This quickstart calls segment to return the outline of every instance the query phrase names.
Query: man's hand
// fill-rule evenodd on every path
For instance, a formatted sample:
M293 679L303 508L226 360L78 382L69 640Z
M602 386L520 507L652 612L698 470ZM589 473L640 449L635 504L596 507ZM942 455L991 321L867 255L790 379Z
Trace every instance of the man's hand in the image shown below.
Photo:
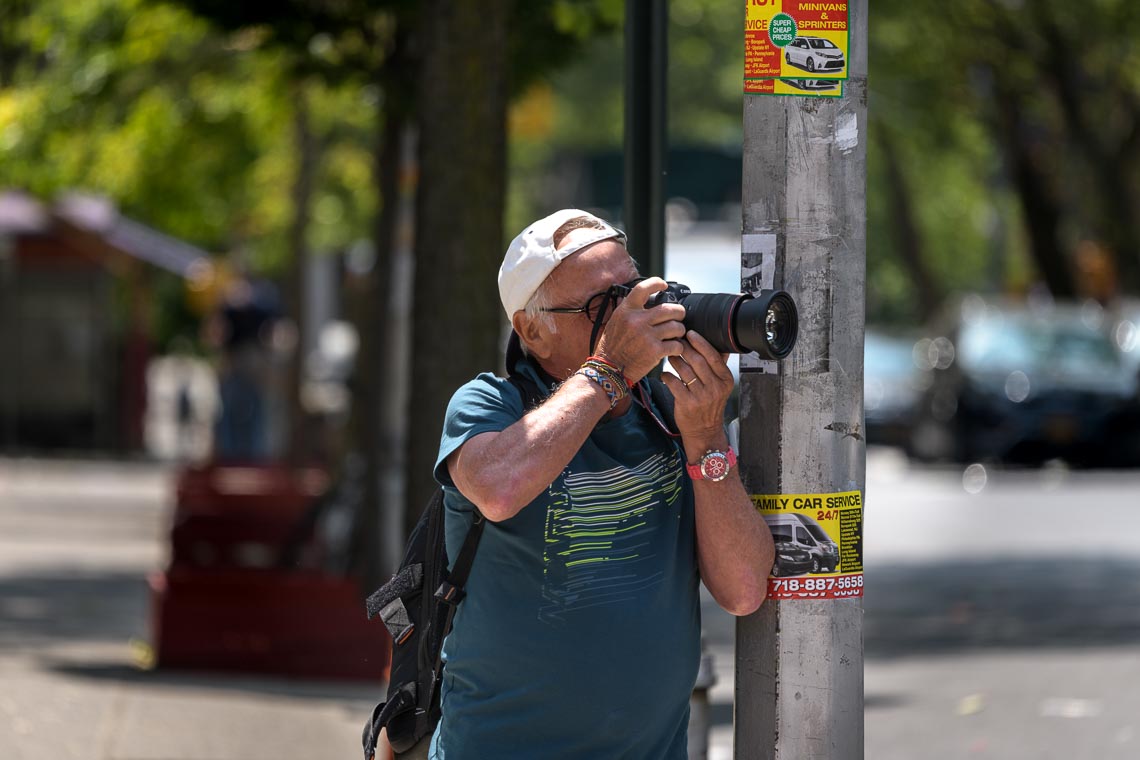
M677 354L670 356L670 363L677 372L677 376L667 373L662 373L662 379L675 397L675 416L679 430L686 439L701 440L712 440L723 436L725 406L734 386L734 379L727 365L728 356L720 353L702 336L690 329L681 342L685 348Z
M767 578L774 559L774 543L766 522L754 507L739 476L739 470L734 468L731 476L719 481L693 480L698 562L702 581L721 607L734 615L752 614L764 600L767 590ZM670 357L670 363L679 375L664 374L663 379L675 398L675 416L688 462L693 465L708 450L724 450L729 443L723 424L724 409L734 383L725 355L720 354L699 334L690 330L682 341L687 345L682 354Z
M684 307L678 304L664 304L648 309L644 307L651 295L669 287L663 279L654 277L641 281L614 311L600 336L595 353L621 368L630 382L637 382L661 362L663 358L686 351L686 343L680 339L685 335L685 328L682 321L685 315Z

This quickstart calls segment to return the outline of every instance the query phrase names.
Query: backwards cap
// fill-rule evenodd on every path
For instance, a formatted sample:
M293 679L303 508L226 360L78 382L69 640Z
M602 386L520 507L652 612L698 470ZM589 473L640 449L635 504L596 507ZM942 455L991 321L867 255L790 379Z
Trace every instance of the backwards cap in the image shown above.
M614 239L625 247L626 234L593 214L577 209L563 209L533 223L513 240L508 248L498 275L500 297L509 321L517 311L524 309L535 292L562 260L584 248L605 239ZM552 236L566 222L583 217L598 226L575 228L566 237L561 248L557 250Z

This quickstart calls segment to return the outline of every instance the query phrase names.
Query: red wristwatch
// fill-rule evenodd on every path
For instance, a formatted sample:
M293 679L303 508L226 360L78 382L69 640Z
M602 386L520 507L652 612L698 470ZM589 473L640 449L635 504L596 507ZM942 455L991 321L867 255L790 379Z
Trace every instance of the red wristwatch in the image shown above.
M711 450L707 451L696 464L687 464L686 468L688 473L693 480L707 480L715 482L725 479L737 462L736 454L730 447L727 451Z

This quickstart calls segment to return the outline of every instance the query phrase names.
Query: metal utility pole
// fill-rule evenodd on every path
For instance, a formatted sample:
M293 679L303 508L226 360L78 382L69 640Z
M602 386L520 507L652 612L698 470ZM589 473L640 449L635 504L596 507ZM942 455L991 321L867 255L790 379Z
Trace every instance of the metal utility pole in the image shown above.
M741 360L741 471L746 486L777 537L777 552L794 559L790 546L797 541L811 550L812 570L786 568L769 582L769 598L759 612L737 622L735 725L735 757L750 760L848 760L863 758L862 513L866 466L862 400L865 279L865 196L867 125L867 0L827 4L782 0L748 0L746 90L744 107L742 282L747 289L781 287L796 299L800 316L798 344L781 364ZM822 75L820 60L795 59L814 40L826 35L828 29L844 50L845 81L790 78ZM842 7L843 27L831 12Z
M667 129L666 123L667 44L668 8L666 0L625 0L624 115L624 180L623 221L629 240L631 253L644 275L662 276L664 270L665 225L664 220L664 196Z

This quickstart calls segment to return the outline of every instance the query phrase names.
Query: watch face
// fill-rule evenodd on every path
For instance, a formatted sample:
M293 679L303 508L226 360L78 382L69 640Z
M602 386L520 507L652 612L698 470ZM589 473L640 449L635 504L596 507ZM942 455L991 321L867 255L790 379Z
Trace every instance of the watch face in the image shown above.
M722 480L727 476L730 469L730 464L727 455L721 452L713 452L706 455L702 458L700 467L703 477L711 481L718 481Z

